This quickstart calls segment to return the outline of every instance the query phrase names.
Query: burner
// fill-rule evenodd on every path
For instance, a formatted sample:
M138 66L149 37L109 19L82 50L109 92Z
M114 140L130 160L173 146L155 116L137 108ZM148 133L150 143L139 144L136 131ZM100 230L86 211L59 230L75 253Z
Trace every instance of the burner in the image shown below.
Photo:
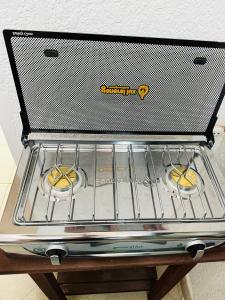
M54 167L47 170L43 175L40 183L40 187L45 197L53 201L55 201L71 199L74 195L80 188L83 182L83 174L72 166L64 165L59 165Z
M179 193L182 195L192 195L196 193L199 193L202 189L202 179L200 175L193 169L190 166L187 170L187 166L179 164L177 165L169 166L166 173L166 182L169 187L174 191Z
M47 177L48 183L52 188L57 190L64 191L65 191L71 188L72 184L73 186L75 182L76 183L78 177L76 172L74 169L67 166L61 165L63 166L56 167L50 170L50 171Z

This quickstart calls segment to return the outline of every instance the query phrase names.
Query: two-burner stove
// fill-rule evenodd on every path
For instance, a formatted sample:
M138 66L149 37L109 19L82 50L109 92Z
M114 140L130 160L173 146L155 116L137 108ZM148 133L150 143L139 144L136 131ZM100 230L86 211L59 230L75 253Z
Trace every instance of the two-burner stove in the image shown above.
M217 119L217 114L225 92L224 84L225 72L225 43L212 42L81 34L6 30L4 35L21 109L20 114L23 126L22 139L24 149L0 225L0 245L5 251L50 256L53 264L60 263L62 256L116 256L159 255L190 252L192 258L200 258L205 250L222 244L225 239L225 209L224 180L216 163L211 149L214 143L213 129Z

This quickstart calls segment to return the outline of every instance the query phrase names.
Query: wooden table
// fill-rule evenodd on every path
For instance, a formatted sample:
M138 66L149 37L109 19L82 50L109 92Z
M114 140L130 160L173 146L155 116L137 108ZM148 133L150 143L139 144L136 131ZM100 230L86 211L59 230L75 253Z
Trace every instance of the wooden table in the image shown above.
M0 274L11 274L28 273L44 293L50 299L59 300L66 299L65 295L84 294L112 292L142 291L146 291L152 300L159 300L169 292L196 264L189 256L185 254L161 256L135 257L123 258L92 258L88 259L74 258L64 258L60 266L55 266L51 265L49 259L37 256L22 255L14 254L7 254L0 249ZM221 261L225 261L225 247L209 250L198 263ZM160 265L168 265L167 269L158 280L155 267ZM52 272L58 272L58 278L56 279Z

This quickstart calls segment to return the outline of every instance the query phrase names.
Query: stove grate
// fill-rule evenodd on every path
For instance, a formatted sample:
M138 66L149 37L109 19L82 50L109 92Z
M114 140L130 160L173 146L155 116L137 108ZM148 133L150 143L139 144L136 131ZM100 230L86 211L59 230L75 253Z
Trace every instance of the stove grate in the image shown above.
M15 211L15 223L22 225L34 225L38 224L49 225L59 224L128 223L136 222L143 223L154 222L158 223L169 222L198 222L223 220L225 216L225 199L222 190L202 147L197 145L143 145L135 144L68 144L50 145L41 144L32 150L29 163L25 177L24 186L20 194L20 198ZM78 189L74 189L74 184L71 180L69 190L62 191L58 194L54 194L53 189L49 188L47 192L43 189L43 178L50 168L56 168L65 165L70 165L81 177L81 183ZM166 175L171 167L176 169L178 164L184 166L186 175L189 169L197 174L199 184L196 188L194 193L182 190L179 179L175 188L170 187L166 179Z

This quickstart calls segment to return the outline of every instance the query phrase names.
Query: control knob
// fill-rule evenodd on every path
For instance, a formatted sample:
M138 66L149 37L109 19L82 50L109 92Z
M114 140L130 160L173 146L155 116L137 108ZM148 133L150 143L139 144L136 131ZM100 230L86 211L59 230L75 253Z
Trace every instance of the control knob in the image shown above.
M49 246L46 251L45 254L49 257L52 264L53 265L60 265L61 263L62 258L67 255L67 251L65 247L66 246L60 245L51 245L53 246Z
M189 253L193 259L194 260L199 260L203 256L205 251L206 245L203 241L199 240L194 240L189 242L188 242L186 246L186 249Z

